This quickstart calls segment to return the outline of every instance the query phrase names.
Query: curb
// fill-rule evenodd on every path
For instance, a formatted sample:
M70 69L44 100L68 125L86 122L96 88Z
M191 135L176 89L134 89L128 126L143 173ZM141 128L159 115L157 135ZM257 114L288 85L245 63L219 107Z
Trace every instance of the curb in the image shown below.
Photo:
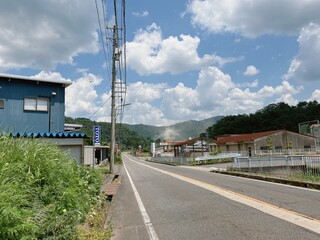
M320 190L320 184L316 183L308 182L303 182L278 178L263 176L254 175L250 174L235 172L230 172L222 170L212 170L209 172L222 174L235 176L242 177L259 180L278 183L284 184L301 187L313 189Z
M122 166L118 166L115 173L113 174L108 174L105 178L105 180L101 190L102 192L111 203L118 190L118 188L121 183L121 177L120 173L121 169Z
M110 224L111 216L112 218L113 209L115 202L115 197L117 193L118 189L118 188L121 184L121 176L120 172L122 167L122 165L118 165L117 169L115 174L108 174L105 179L104 185L103 185L101 190L105 197L109 202L109 207L107 217L106 217L104 226L105 228Z

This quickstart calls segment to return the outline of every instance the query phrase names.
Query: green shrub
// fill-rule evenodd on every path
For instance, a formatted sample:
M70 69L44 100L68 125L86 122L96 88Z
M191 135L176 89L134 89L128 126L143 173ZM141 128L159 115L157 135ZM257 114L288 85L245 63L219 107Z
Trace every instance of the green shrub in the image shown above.
M93 203L99 198L101 183L101 179L100 174L87 167L79 165L68 155L60 150L55 146L28 139L19 139L2 137L0 141L0 227L0 239L75 239L75 226L81 222Z

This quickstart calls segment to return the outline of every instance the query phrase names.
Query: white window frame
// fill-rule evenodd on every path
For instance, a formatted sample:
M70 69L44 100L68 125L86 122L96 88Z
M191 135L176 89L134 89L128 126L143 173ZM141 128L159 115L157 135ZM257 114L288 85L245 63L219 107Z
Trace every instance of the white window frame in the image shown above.
M49 112L48 111L48 107L49 99L47 98L37 98L37 111Z
M48 112L49 108L49 99L47 98L41 98L25 97L24 100L24 110L27 111L33 111Z

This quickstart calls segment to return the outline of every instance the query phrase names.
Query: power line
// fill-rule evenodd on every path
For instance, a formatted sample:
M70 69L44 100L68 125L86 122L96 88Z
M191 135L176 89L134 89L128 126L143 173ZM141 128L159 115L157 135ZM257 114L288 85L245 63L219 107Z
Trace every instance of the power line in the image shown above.
M109 79L111 75L110 73L110 69L107 68L108 59L107 57L105 44L104 37L102 31L100 16L98 7L97 0L95 0L96 10L98 19L100 36L102 44L103 51L104 55L105 63L106 61L106 66L108 74Z
M88 119L91 119L103 106L110 100L111 96L97 109Z

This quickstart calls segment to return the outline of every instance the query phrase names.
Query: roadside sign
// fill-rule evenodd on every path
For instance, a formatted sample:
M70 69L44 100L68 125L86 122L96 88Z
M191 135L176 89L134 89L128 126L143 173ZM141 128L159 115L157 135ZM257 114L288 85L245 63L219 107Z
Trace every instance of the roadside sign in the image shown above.
M95 146L100 145L100 126L94 126L93 128L94 144Z

